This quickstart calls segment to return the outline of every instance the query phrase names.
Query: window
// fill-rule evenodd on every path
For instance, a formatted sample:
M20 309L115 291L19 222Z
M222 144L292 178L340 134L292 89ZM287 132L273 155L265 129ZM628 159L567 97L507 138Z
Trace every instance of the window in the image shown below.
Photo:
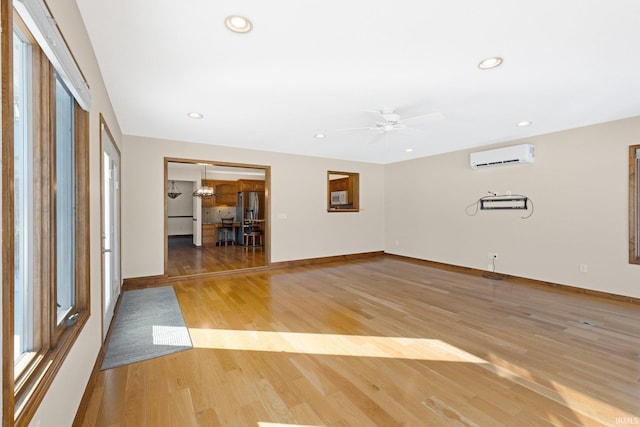
M9 103L3 100L2 123L14 122L13 133L3 133L2 180L12 181L13 185L3 185L3 259L15 261L3 264L3 354L13 354L13 369L5 364L3 379L3 425L27 425L89 315L88 142L88 113L81 108L60 74L49 61L25 24L16 13L10 21L12 49L10 53L3 51L3 64L12 55L13 67L10 71L3 68L3 95L8 94Z
M38 345L34 340L33 312L37 311L34 292L34 279L33 274L35 259L34 222L33 177L33 150L31 126L30 121L33 117L31 97L30 96L32 84L31 73L31 44L23 33L16 29L13 33L14 83L14 163L14 254L15 259L14 272L14 365L19 366Z
M629 231L629 240L630 244L629 249L629 262L635 264L640 264L640 145L636 145L629 148Z
M74 101L72 96L56 73L55 80L55 109L56 125L55 136L56 204L56 254L57 320L58 326L73 309L75 304L75 274L74 263L69 261L75 259L75 213L74 176L75 172L74 161L74 134L73 129Z
M327 208L329 212L359 212L359 174L351 172L328 171L327 176Z

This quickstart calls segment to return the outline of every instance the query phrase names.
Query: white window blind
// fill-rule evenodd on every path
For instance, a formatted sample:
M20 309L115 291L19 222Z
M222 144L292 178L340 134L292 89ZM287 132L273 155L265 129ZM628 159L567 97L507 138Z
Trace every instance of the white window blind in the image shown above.
M58 73L60 77L83 110L90 111L91 97L89 87L73 57L48 8L43 0L14 0L13 5L37 41L43 51Z

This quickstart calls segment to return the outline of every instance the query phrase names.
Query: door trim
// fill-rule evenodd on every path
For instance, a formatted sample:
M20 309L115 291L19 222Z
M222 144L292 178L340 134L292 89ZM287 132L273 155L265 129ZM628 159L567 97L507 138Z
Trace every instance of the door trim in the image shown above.
M171 278L180 277L184 279L210 276L211 274L233 272L244 272L261 270L271 265L270 255L271 233L271 222L272 218L270 200L271 178L271 167L267 165L262 165L226 162L213 160L189 159L182 158L164 157L164 257L164 277L168 279L168 175L168 163L207 164L218 166L258 169L264 170L265 176L265 206L266 218L263 250L265 251L265 265L257 267L220 271L222 272L209 272L189 275L187 276L171 276Z
M103 131L107 134L118 156L119 164L121 161L121 152L109 128L103 115L99 114L99 121L100 151L100 169L99 173L100 177L99 183L100 187L100 268L101 293L100 297L101 305L101 339L105 339L109 326L105 327L104 320L105 316L104 297L105 290L104 275L104 258L102 252L102 237L104 234L104 207L103 202L104 198L103 165L103 154L104 150ZM122 243L122 220L121 216L122 204L122 198L121 191L119 191L118 213L117 211L119 228L117 238L120 249L118 262L119 264L118 269L120 273L120 280L118 296L122 293L123 286L122 271L122 257L121 253ZM121 166L118 169L118 182L121 182Z

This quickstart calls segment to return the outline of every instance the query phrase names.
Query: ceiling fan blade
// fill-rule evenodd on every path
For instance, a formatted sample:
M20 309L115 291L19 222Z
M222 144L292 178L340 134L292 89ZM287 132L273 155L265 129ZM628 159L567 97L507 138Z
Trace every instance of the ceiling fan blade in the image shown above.
M383 114L381 111L377 110L364 110L365 113L369 114L370 117L374 120L378 121L383 120Z
M408 133L415 133L424 134L429 133L429 130L428 129L424 129L413 127L407 127L402 130L402 131Z
M357 128L353 128L337 129L337 131L355 131L366 130L368 131L375 130L375 128L369 127L361 127Z
M425 123L439 121L444 119L444 115L439 112L432 112L430 113L422 114L414 116L401 119L400 122L405 123L409 121L420 121Z
M381 132L372 138L369 142L370 145L373 144L379 143L380 142L385 138L386 134L385 132Z

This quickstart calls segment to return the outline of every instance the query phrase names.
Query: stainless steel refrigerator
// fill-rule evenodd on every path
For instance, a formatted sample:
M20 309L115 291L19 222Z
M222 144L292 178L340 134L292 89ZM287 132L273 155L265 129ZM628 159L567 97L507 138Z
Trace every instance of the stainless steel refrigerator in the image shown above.
M262 190L258 192L239 192L238 196L236 212L236 220L240 225L236 239L237 243L240 245L244 244L244 230L245 220L265 220L265 194ZM264 222L260 223L264 228Z

